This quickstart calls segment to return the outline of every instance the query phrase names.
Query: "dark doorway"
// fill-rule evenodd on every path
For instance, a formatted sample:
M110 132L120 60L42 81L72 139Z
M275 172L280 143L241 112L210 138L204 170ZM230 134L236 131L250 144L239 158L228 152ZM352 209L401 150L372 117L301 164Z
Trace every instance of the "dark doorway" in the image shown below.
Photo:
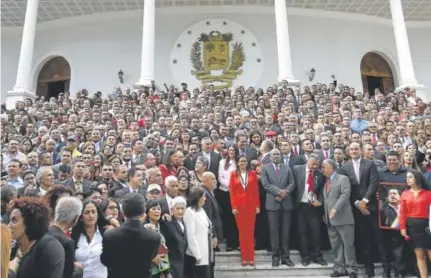
M49 99L52 97L58 97L59 93L64 92L65 92L66 81L57 81L55 82L49 82L48 85L47 99Z
M382 79L381 77L371 76L366 76L367 80L368 87L368 91L370 95L370 96L374 96L376 87L377 88L379 88L381 92L384 92L382 83Z

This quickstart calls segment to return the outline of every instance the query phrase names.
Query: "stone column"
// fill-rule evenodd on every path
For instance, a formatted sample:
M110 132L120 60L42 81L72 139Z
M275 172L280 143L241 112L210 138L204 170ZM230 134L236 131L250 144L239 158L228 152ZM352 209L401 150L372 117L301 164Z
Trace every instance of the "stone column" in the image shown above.
M32 75L31 77L34 44L38 10L38 6L39 0L28 0L26 10L21 46L17 74L16 83L12 90L7 93L6 100L6 104L8 108L14 108L16 101L22 101L27 98L35 99L35 94L31 92L32 83Z
M150 86L154 80L155 56L155 50L154 52L155 44L155 0L144 0L143 26L142 46L141 67L141 74L137 86Z
M298 85L301 83L293 77L292 63L290 45L289 38L288 21L286 4L285 0L274 0L275 11L276 31L277 40L278 58L278 62L279 72L278 81L287 80L290 85Z
M423 89L423 85L420 85L416 79L414 71L413 65L406 26L404 18L403 9L401 0L390 0L390 5L391 13L397 51L399 67L399 87L396 89L403 89L407 87L418 89Z

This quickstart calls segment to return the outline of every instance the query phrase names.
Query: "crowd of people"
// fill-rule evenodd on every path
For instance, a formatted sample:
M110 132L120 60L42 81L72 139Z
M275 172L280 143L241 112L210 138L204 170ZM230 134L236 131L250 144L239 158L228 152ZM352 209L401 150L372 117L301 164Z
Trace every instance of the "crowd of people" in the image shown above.
M431 235L429 229L431 169L431 105L426 104L409 88L399 92L361 92L335 81L331 83L291 88L286 80L265 89L239 87L216 91L212 85L191 90L183 82L180 89L165 85L165 90L143 87L137 90L117 88L107 96L98 91L93 97L84 89L72 96L67 92L46 100L42 97L17 103L14 109L8 111L3 104L1 114L1 239L2 246L1 277L52 278L66 277L103 278L109 277L194 278L214 278L215 252L240 250L242 266L255 266L254 250L258 249L271 251L273 268L283 264L293 268L289 250L299 250L303 267L313 264L327 266L321 252L332 250L334 254L332 277L358 277L358 262L364 265L367 278L375 276L374 263L382 261L384 277L403 277L412 273L422 278L428 277L427 262L431 255ZM379 197L380 183L405 184L408 189L389 200L384 209L396 215L387 226L398 223L395 229L382 229Z

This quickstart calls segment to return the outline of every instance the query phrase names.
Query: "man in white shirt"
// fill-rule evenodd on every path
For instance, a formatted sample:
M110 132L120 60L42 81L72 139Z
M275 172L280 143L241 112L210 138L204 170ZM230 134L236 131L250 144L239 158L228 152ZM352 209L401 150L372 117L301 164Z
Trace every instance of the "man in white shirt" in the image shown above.
M166 177L165 182L166 193L162 198L161 196L160 201L161 211L162 215L166 215L164 214L171 215L172 213L172 209L171 211L172 205L172 201L178 194L178 185L179 187L178 179L174 176L170 176Z

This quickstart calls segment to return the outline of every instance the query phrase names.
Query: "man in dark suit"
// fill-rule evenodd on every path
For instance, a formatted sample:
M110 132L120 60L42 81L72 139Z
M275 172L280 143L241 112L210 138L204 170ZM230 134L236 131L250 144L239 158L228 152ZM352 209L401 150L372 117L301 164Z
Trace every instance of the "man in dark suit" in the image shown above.
M112 185L109 191L109 196L115 196L117 191L124 189L128 187L127 180L128 182L128 170L127 166L123 165L119 165L117 169L114 172L113 180L111 184Z
M323 162L322 167L322 171L326 178L326 183L324 188L321 192L321 201L316 201L316 205L322 205L318 203L323 202L324 214L323 220L327 226L329 238L335 256L334 261L334 272L330 274L330 277L337 277L348 276L351 278L357 278L357 273L358 269L357 264L354 243L355 221L353 217L352 208L349 201L352 187L347 177L336 172L336 165L334 161L328 159Z
M205 137L201 140L202 150L202 151L196 154L193 158L193 170L196 163L197 158L198 156L202 156L206 157L209 161L209 165L207 170L208 170L213 173L217 178L218 176L218 171L219 165L221 158L220 154L219 154L215 152L211 151L212 142L211 138L207 137Z
M141 170L134 167L133 167L128 170L127 175L128 175L129 183L128 187L118 190L115 194L115 198L120 199L127 195L127 194L135 192L145 197L146 195L146 191L143 187L143 174Z
M321 251L321 236L320 232L321 220L321 209L312 205L317 199L317 197L324 186L326 180L322 173L318 170L319 166L319 159L317 154L311 154L306 165L300 165L296 166L292 169L295 182L294 203L298 217L298 231L300 242L300 249L302 260L302 264L305 266L309 265L312 258L315 263L325 266L327 263L323 259Z
M84 179L85 169L87 167L83 161L77 160L79 161L75 161L72 178L70 178L62 182L63 185L69 188L75 193L86 193L90 191L90 187L91 183L89 180Z
M268 213L268 219L272 252L272 266L279 266L281 256L281 263L290 266L294 266L294 263L290 259L289 241L291 221L291 212L293 208L292 194L295 188L293 175L288 165L280 164L281 158L280 151L277 149L273 149L270 154L272 163L264 165L262 169L261 176L262 185L266 191L266 209Z
M399 223L400 201L400 196L401 192L397 189L393 188L388 190L388 194L387 201L384 202L380 210L381 218L381 225L385 227L391 227L389 228L399 229Z
M100 257L101 261L108 269L108 278L121 278L125 277L132 278L151 278L151 271L152 261L156 258L161 238L157 233L151 230L144 228L142 224L145 214L145 200L142 195L135 193L131 193L124 197L122 205L123 212L126 218L125 224L119 228L111 230L105 233L103 237L103 249Z
M292 149L291 143L287 141L285 141L281 143L281 145L280 149L282 154L281 163L289 165L291 169L295 166L298 165L304 165L306 162L304 158L303 157L294 155L291 151Z
M65 252L65 261L63 274L63 278L82 277L83 273L82 266L78 266L75 262L75 244L73 240L66 235L66 234L78 221L82 211L82 202L78 199L74 197L64 197L58 200L55 210L55 221L53 225L49 228L48 234L54 237L59 241L63 248Z
M319 161L319 167L320 167L325 159L332 159L333 155L333 150L332 152L331 147L330 138L327 136L322 136L321 139L321 149L313 151L318 155Z
M166 241L166 245L168 249L170 268L170 273L173 278L184 278L184 265L185 257L187 246L187 232L183 221L183 217L186 209L186 200L182 197L175 197L172 201L172 221L161 221L160 224L161 231L164 236Z
M388 267L384 250L381 239L381 234L378 225L378 217L376 193L379 185L379 176L375 162L361 158L361 148L359 144L354 142L350 144L349 153L352 159L346 162L340 170L340 173L348 177L351 184L352 190L350 199L355 220L355 234L356 238L355 242L355 246L365 263L367 277L374 277L374 272L373 257L374 257L372 245L374 243L377 247L384 264L384 267Z
M212 248L216 248L219 242L223 241L223 230L221 216L221 211L218 203L215 197L213 192L216 187L217 181L215 176L212 172L206 171L202 176L202 183L205 193L206 198L207 198L203 207L208 217L212 223L213 229L213 237L218 239ZM211 274L212 278L214 277L214 272L215 262L211 262Z
M249 167L252 160L256 160L258 157L258 152L254 149L249 148L246 146L247 142L247 138L245 134L240 134L236 136L236 146L238 147L240 156L241 155L245 155L247 158L247 160L249 165Z

